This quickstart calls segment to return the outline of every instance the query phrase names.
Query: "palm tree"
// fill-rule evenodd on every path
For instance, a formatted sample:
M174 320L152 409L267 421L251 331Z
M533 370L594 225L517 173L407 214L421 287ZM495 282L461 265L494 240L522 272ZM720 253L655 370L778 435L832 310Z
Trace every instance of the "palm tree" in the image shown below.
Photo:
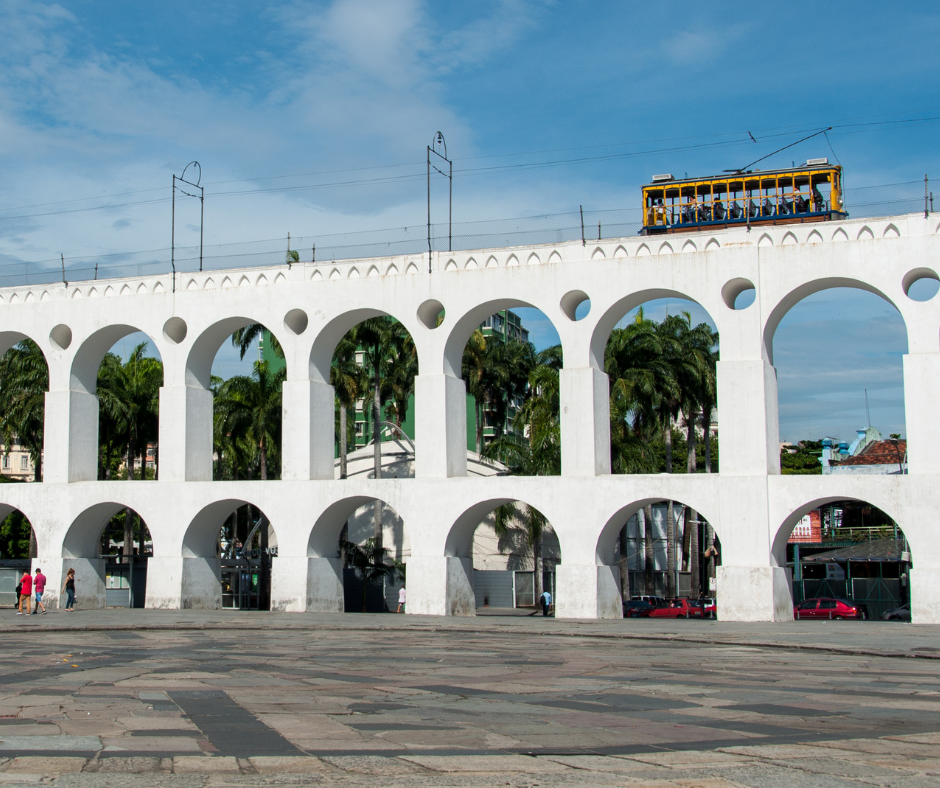
M362 367L356 361L356 344L347 333L337 346L332 360L330 377L339 411L339 442L340 478L347 479L347 446L348 436L347 413L359 398L367 385Z
M487 362L487 354L488 344L481 330L476 329L472 334L464 350L462 361L462 376L467 388L467 392L474 398L476 429L476 451L478 455L482 453L483 431L483 394L482 389Z
M282 385L286 377L286 369L282 368L272 373L267 361L255 361L251 376L235 376L224 382L219 391L220 404L231 431L245 434L257 448L259 463L259 473L261 480L268 480L269 459L277 459L277 449L281 436Z
M362 546L344 539L340 539L340 551L345 557L345 562L351 565L359 571L363 579L362 592L362 612L367 612L367 588L369 584L375 581L394 574L397 570L395 565L387 564L385 561L390 551L378 544L374 537L369 537Z
M34 481L41 481L45 393L48 389L49 379L48 368L44 357L37 344L30 340L25 340L9 350L0 359L0 380L2 384L2 396L0 400L0 438L7 452L15 441L28 451L34 467Z
M531 550L534 578L534 598L537 603L542 591L542 576L543 572L542 547L544 532L548 522L544 515L537 509L525 503L515 502L502 505L494 511L494 532L501 541L511 535L513 520L518 519L522 520L524 537L527 547Z

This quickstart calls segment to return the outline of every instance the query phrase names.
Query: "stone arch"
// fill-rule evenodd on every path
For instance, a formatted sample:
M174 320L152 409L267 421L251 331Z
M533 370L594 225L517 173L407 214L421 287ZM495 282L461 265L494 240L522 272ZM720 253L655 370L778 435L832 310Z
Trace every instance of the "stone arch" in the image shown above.
M885 228L883 233L883 237L888 238L892 238L899 237L900 233L898 229L894 223L889 223Z
M707 311L720 333L721 323L717 318L718 310L713 311L700 300L686 293L672 289L659 288L638 291L616 301L599 317L593 331L590 346L590 365L596 369L604 371L604 355L611 333L619 321L628 313L637 307L649 301L664 298L677 298L693 301Z
M315 269L311 276L311 281L315 281L322 280L323 276L322 272L318 269Z
M139 294L144 294L148 293L148 289L147 288L146 283L142 282L138 285L137 292Z
M770 235L765 232L760 238L758 242L758 247L769 247L774 245L774 241Z
M267 286L269 283L267 277L262 272L258 277L255 283L258 286Z
M825 241L819 231L814 229L809 234L807 239L807 243L822 243Z
M542 568L544 573L546 565L561 566L564 553L559 529L555 525L557 519L553 520L554 513L544 506L536 507L527 499L506 495L490 497L476 501L461 512L453 521L447 533L444 546L444 553L447 566L446 615L474 615L476 606L474 587L474 563L473 546L479 527L485 523L487 517L497 508L505 504L520 504L534 506L546 519L546 531L543 538L552 545L551 551L544 551L545 545L543 541L543 557ZM557 550L553 545L557 539ZM555 589L549 589L554 594Z
M557 250L553 250L550 255L548 259L548 264L557 263L562 263L562 258L560 254Z
M485 268L499 268L499 263L495 256L490 255L487 260L485 264Z
M660 246L658 250L657 254L661 255L668 254L674 254L674 250L672 246L669 242L663 242Z
M37 558L44 561L48 556L51 560L59 558L57 556L51 556L47 544L40 544L38 538L39 534L36 529L35 524L37 521L30 517L27 507L23 505L23 501L18 501L15 503L10 503L0 500L0 525L4 522L8 516L14 513L18 513L29 523L32 537L35 540L38 553ZM3 485L8 491L13 492L8 488L20 486L21 485ZM4 556L8 559L12 556ZM27 554L27 558L32 557Z
M287 281L287 279L283 272L279 272L275 277L274 284L277 285Z
M46 354L43 348L43 343L38 342L32 337L27 334L17 331L0 331L0 357L2 357L8 350L21 342L28 340L32 341L39 347L45 359ZM46 362L48 366L48 358Z
M687 240L682 247L682 253L693 253L697 251L696 244L691 240Z
M340 557L340 539L346 526L353 525L346 537L350 541L358 544L362 542L364 533L371 533L371 522L363 530L356 522L356 513L364 507L371 509L371 505L378 501L383 505L383 531L391 530L392 542L385 538L383 545L392 551L390 557L405 562L410 555L410 544L407 540L407 524L397 509L384 499L368 495L355 495L332 502L318 517L309 534L306 550L309 578L306 609L312 612L343 612L345 608L344 601L344 590L343 563ZM393 583L394 587L386 590L386 601L390 603L390 597L397 596L397 591L400 586ZM367 511L360 519L371 517L371 512Z
M61 589L66 574L70 568L74 569L80 582L77 590L83 608L102 608L106 606L105 580L107 559L101 556L100 547L103 533L110 520L124 509L129 509L139 517L142 528L146 528L152 544L154 539L148 525L148 519L140 509L125 502L110 500L94 504L81 511L71 523L62 540L60 562L61 579L57 583ZM126 549L125 556L133 556L133 549Z
M406 274L413 275L418 273L418 267L414 262L410 262L406 269Z
M215 283L212 277L208 277L205 282L203 289L208 290L215 289Z
M352 266L349 270L347 278L351 280L360 278L360 273L357 266Z
M185 289L188 291L193 291L198 289L198 284L195 279L196 278L191 278L187 284Z
M846 242L849 240L847 234L843 228L839 226L833 234L832 239L833 242Z
M552 323L562 340L564 335L558 328L563 325L554 319L558 312L541 306L529 300L518 298L499 298L479 304L469 309L453 323L446 342L443 363L443 373L461 379L462 360L464 349L474 330L488 317L501 310L519 307L531 307L541 310ZM448 311L448 322L451 315Z
M148 340L156 350L161 359L165 356L162 342L154 338L163 334L159 331L151 332L145 331L139 327L126 324L116 324L99 329L84 340L73 358L70 371L70 387L72 391L95 395L97 388L97 377L99 368L105 355L117 342L130 334L140 332L146 334Z
M769 362L773 364L773 341L775 333L782 319L796 304L815 293L834 288L852 288L867 291L880 297L893 306L904 321L904 315L893 300L878 288L862 280L846 277L826 277L803 282L788 293L772 308L764 325L763 334L764 348Z
M591 260L602 260L606 259L606 255L603 249L599 246L593 250Z
M181 609L217 609L222 607L222 567L221 536L226 520L243 506L251 506L260 513L260 520L256 523L265 535L274 534L273 547L277 544L276 530L277 524L270 521L262 508L250 499L232 497L215 501L204 506L191 520L184 533L181 545L182 570L181 597ZM268 603L270 600L270 573L268 572L262 594Z
M874 234L869 226L865 225L859 231L857 236L857 240L871 240L874 238Z
M234 331L252 324L260 323L261 321L243 316L232 316L218 321L206 327L193 343L186 361L186 385L207 390L210 388L211 368L216 355L225 340L229 338ZM282 338L265 323L265 327L280 342ZM278 321L270 321L276 326Z
M330 367L335 349L345 334L356 325L369 318L385 316L398 320L409 332L413 339L417 337L415 326L395 315L378 309L368 308L360 308L342 314L334 318L318 332L311 350L309 362L310 378L316 382L329 384L330 376ZM419 369L420 367L420 348L416 348L419 355Z
M793 245L798 243L796 236L792 231L787 231L782 240L781 245Z
M246 275L242 275L238 283L238 287L250 287L250 281Z
M381 275L379 270L376 265L372 265L369 269L367 273L367 277L377 277Z
M651 251L649 247L646 243L642 243L638 248L636 256L640 257L651 256Z
M541 261L537 253L532 252L527 259L527 265L540 265Z
M706 245L705 251L711 251L720 249L721 245L719 241L715 238L710 238Z
M445 271L454 271L458 270L458 266L456 262L452 259L447 262L445 267Z
M385 276L394 276L399 274L399 270L397 266L393 263L388 266Z
M615 259L624 259L628 257L627 249L622 245L618 245L614 252L613 257Z
M464 270L474 270L478 268L478 265L476 261L472 256L466 262L464 266Z
M342 278L342 275L338 268L333 268L329 276L330 280L338 280Z
M506 267L512 267L517 266L520 264L517 256L514 253L509 255L506 262Z

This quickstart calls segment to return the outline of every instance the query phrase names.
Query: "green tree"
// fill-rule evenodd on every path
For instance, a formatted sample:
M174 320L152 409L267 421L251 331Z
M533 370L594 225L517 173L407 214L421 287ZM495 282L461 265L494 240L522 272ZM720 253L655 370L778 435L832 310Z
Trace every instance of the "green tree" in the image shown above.
M340 478L347 478L347 463L349 428L347 415L349 409L353 407L367 386L364 371L356 359L356 345L349 333L340 340L334 353L331 365L330 382L333 387L339 415L339 444Z
M345 556L345 561L359 572L363 580L362 601L361 612L367 612L367 588L369 584L388 576L392 576L397 571L395 565L385 563L390 551L377 543L374 537L369 537L362 546L344 539L340 539L340 550Z
M822 475L822 466L820 460L822 452L822 440L808 441L800 441L792 452L786 447L781 448L781 475Z
M14 443L21 445L29 454L33 464L35 482L42 479L41 468L43 444L44 410L44 399L49 383L48 367L40 348L32 340L25 340L7 351L0 360L0 385L2 392L0 399L0 438L7 452Z

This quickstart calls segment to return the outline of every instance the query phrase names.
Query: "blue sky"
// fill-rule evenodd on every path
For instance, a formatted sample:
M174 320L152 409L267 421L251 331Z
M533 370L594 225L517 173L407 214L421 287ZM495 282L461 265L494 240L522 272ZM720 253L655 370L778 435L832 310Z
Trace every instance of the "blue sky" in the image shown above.
M778 165L819 155L836 156L845 167L848 187L917 180L928 172L940 178L937 140L940 12L928 3L668 3L488 1L444 4L407 0L304 2L31 3L0 0L0 264L167 248L169 239L169 182L193 158L202 163L206 188L206 244L409 226L425 221L424 147L440 129L455 160L454 213L456 222L636 206L639 186L654 172L705 174L743 164L829 124L831 148L822 137L777 157ZM792 310L776 335L782 438L826 434L848 438L864 421L864 388L868 389L873 423L884 432L904 432L900 374L904 327L893 309L867 293L821 293ZM198 233L196 206L182 204L177 229L180 244L192 243ZM551 342L533 314L530 321L537 342ZM238 368L229 355L220 354L220 372Z

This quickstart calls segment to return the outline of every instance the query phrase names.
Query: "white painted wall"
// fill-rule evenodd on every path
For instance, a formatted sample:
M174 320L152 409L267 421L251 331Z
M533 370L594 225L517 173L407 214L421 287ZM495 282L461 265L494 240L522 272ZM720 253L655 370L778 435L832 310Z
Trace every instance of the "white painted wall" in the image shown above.
M91 560L92 554L65 553L72 529L95 530L100 503L128 504L143 516L153 537L154 555L148 575L149 607L216 606L215 542L222 519L242 501L264 509L276 531L279 549L273 580L274 606L283 610L336 609L335 542L344 519L378 496L407 522L410 544L409 613L472 614L472 591L465 581L474 525L498 503L521 499L539 508L553 525L561 550L557 614L561 617L617 616L614 548L619 527L643 503L670 498L692 506L714 525L723 543L723 565L718 580L724 620L781 620L792 615L781 551L790 527L808 510L830 499L857 498L873 503L900 523L913 549L912 608L915 622L940 622L940 542L932 534L940 497L940 430L935 393L940 382L940 298L918 303L905 295L912 279L940 271L940 218L915 215L676 236L434 254L430 274L425 259L409 256L253 270L224 271L0 289L0 352L26 336L38 342L49 364L43 484L0 486L0 509L19 507L36 528L41 562L55 588L62 559ZM904 369L910 476L860 477L780 477L773 335L782 317L797 301L824 288L845 286L873 291L897 307L909 333ZM717 389L722 417L720 474L616 477L609 475L607 403L602 354L610 331L625 312L648 300L665 296L691 298L708 310L722 337ZM464 386L459 377L461 352L473 328L498 309L526 305L541 309L557 328L564 351L561 478L476 477L468 474ZM418 350L416 479L334 479L332 391L328 385L330 357L341 335L363 318L390 313L410 330ZM210 366L217 350L234 329L256 321L272 329L285 351L283 481L212 483ZM160 413L161 481L95 482L97 431L96 373L103 355L120 337L137 330L148 333L166 366ZM748 283L757 289L753 305L734 311L734 296ZM574 321L570 307L584 295L592 300L588 316ZM439 328L429 319L443 306L447 317ZM89 563L81 571L93 585L95 570Z

